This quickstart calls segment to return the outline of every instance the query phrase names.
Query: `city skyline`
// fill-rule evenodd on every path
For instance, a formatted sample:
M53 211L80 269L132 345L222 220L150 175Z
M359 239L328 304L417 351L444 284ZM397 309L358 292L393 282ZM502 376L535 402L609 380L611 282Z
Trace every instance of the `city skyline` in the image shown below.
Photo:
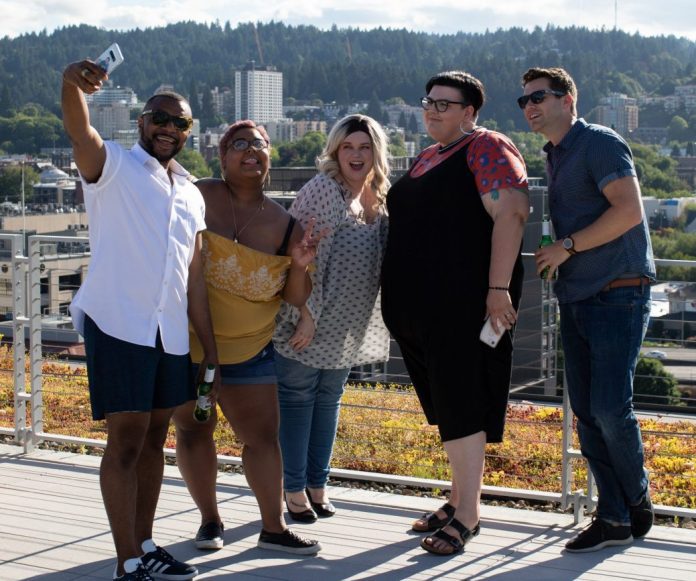
M170 0L164 3L147 0L23 0L0 0L0 10L5 14L2 35L11 37L44 30L50 33L57 28L82 23L115 30L156 27L184 20L224 24L228 19L233 27L240 23L277 21L292 25L312 25L325 30L333 27L370 29L378 27L447 34L458 32L478 32L516 27L530 29L536 26L582 26L592 29L612 29L616 26L621 30L646 36L667 35L684 36L696 42L696 4L691 0L668 0L659 4L649 0L538 0L534 3L502 0L489 7L470 7L460 0L433 0L426 2L411 0L384 0L377 4L370 0L355 0L349 4L335 0L282 0L265 4L250 4L238 1L200 0L194 6L181 0Z

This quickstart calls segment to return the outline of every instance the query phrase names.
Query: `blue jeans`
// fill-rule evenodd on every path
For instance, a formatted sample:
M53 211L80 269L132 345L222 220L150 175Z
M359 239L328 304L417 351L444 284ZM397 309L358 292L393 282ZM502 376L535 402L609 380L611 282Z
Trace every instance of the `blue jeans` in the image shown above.
M571 406L578 421L578 434L583 455L587 459L598 488L597 516L611 524L630 525L629 506L638 504L649 489L640 430L633 409L633 379L639 351L647 328L650 308L650 286L617 288L602 292L584 300L560 306L561 332L565 361L565 376Z
M338 421L340 401L350 369L316 369L276 353L276 368L278 379L278 395L280 410L280 427L279 436L284 468L284 489L288 492L302 491L305 487L324 488L328 479L329 467Z

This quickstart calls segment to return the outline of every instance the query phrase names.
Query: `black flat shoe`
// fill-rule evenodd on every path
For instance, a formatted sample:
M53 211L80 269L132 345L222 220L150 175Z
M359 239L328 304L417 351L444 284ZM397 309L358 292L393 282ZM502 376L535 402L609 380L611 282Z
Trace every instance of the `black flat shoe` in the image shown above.
M316 521L318 517L316 512L310 508L305 508L302 510L296 512L290 509L290 504L286 497L285 502L287 511L291 519L298 522L308 523L312 523Z
M334 516L336 512L335 506L331 503L318 503L313 501L309 489L306 489L306 494L309 500L310 504L317 516L324 518L326 518Z

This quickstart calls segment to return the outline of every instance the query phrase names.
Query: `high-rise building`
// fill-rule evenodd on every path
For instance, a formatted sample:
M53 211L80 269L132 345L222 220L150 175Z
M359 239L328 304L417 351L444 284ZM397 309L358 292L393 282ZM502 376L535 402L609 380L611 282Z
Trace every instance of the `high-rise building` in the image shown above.
M103 139L112 140L116 132L127 130L131 128L130 113L131 107L122 102L117 101L107 104L102 104L90 103L88 107L91 124L97 131Z
M227 87L219 88L216 85L210 92L214 111L216 115L222 116L226 121L229 120L234 113L234 92Z
M638 127L638 116L639 112L636 99L620 93L610 93L608 96L601 99L600 104L597 108L597 123L609 127L613 129L622 136L626 137Z
M107 80L104 87L94 94L85 96L88 107L91 123L103 139L114 140L115 134L133 129L133 125L130 120L130 111L138 106L137 94L129 87L114 86L111 81Z
M283 85L282 72L277 71L275 67L271 66L256 67L255 62L251 60L242 71L235 72L235 120L250 119L260 124L284 118L282 105L283 97Z
M90 95L85 95L85 99L88 104L101 105L110 105L114 103L121 103L131 107L136 107L138 102L137 94L129 87L114 86L112 81L107 80L102 89Z

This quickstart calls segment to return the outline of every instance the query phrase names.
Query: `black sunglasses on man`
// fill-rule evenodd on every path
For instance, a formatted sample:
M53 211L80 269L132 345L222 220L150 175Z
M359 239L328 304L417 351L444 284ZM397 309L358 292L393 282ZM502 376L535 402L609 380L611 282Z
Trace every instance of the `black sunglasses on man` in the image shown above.
M560 91L547 89L539 90L533 92L528 95L524 95L518 98L517 102L521 110L525 108L529 101L536 105L537 105L543 102L547 95L552 95L557 97L561 97L568 94Z
M177 129L182 132L189 131L193 124L193 118L182 116L174 116L162 110L144 110L141 114L142 116L151 115L151 119L154 124L161 127L167 126L169 122L172 122Z

